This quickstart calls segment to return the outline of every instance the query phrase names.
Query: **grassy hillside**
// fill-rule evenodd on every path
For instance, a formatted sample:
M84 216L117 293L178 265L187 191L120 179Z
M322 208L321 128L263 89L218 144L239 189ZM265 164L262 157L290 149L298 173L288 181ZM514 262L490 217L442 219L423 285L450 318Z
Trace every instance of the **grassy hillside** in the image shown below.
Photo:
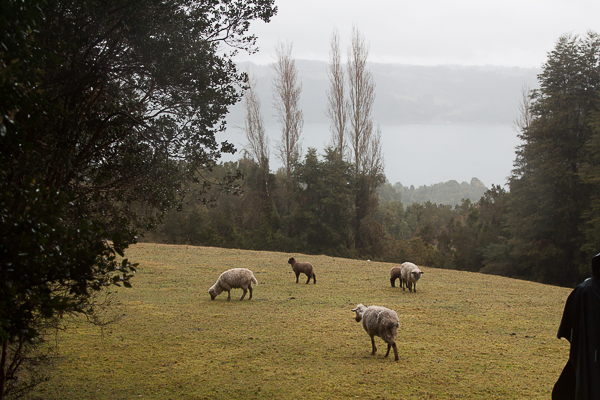
M62 353L50 381L42 385L37 396L47 399L323 399L351 398L370 399L502 399L547 398L568 357L568 341L555 339L568 289L480 274L423 268L424 273L416 294L389 286L390 264L294 254L298 260L315 264L317 284L297 284L287 260L290 254L182 246L138 244L127 255L141 264L132 289L118 290L120 323L108 327L103 338L99 329L81 320L68 321L69 329L57 338ZM396 310L401 321L397 339L400 361L384 357L386 344L377 337L378 355L370 356L370 340L350 310L358 303L381 305ZM232 290L232 301L227 302L225 292L211 302L207 291L223 270L234 267L252 268L259 282L250 301L238 302L242 290Z

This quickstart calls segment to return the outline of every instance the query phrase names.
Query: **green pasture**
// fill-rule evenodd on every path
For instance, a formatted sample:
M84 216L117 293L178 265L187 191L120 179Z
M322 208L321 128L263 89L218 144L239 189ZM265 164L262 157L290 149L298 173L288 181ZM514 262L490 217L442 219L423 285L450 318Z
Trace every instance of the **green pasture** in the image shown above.
M140 266L131 289L118 289L118 306L110 311L120 318L118 323L107 326L104 331L80 318L63 320L68 329L56 337L60 357L55 361L49 381L41 385L34 396L45 399L470 399L547 399L568 357L568 342L555 337L569 289L481 274L426 268L414 294L390 286L389 271L393 264L306 255L185 246L137 244L126 255ZM400 361L384 358L386 344L376 337L377 355L370 356L370 340L351 310L359 303L384 306L396 310L401 321L397 339ZM233 290L230 302L225 291L212 302L207 290L224 270L235 267L251 268L259 282L250 301L238 301L243 291ZM314 264L318 284L306 284L303 274L298 285L287 261L290 256Z

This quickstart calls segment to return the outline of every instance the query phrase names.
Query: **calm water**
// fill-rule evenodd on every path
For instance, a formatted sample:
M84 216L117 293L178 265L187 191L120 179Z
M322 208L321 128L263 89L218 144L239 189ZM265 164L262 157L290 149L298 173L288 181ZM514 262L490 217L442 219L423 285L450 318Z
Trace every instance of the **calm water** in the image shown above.
M488 188L493 184L504 185L512 170L515 157L515 149L520 142L512 125L381 125L386 178L392 183L400 182L405 186L415 185L415 187L453 180L470 182L473 177L479 178ZM329 123L313 123L305 124L302 135L304 155L308 147L316 147L319 154L330 141ZM274 142L280 138L279 124L267 124L266 128L271 144L271 169L275 170L281 165L275 156ZM236 145L239 150L245 145L245 138L241 130L231 128L223 137ZM237 155L223 160L237 159Z

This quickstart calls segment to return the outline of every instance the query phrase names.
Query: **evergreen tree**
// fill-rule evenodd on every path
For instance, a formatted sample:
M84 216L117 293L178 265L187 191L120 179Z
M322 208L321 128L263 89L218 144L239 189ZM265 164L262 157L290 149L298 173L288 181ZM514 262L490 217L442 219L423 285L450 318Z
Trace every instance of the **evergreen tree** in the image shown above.
M525 277L548 283L572 285L582 280L589 272L590 253L584 249L585 236L582 232L592 193L591 186L580 176L582 164L590 160L590 147L585 145L593 138L592 115L596 112L600 77L599 71L600 39L596 33L589 33L586 37L564 36L559 39L554 50L550 53L539 77L540 89L533 91L531 109L532 119L519 136L524 143L518 148L514 171L509 182L511 194L509 205L508 227L511 237L511 254Z
M581 165L580 176L583 182L590 186L590 203L588 208L582 213L585 221L581 229L584 236L584 243L582 249L588 254L597 254L600 250L600 112L595 111L593 117L593 132L585 147L588 157Z

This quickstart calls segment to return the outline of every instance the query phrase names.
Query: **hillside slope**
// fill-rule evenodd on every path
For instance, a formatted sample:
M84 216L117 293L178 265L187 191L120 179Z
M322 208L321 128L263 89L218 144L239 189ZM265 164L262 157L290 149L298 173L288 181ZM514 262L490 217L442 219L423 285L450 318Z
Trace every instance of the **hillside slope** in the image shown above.
M568 343L555 337L569 289L486 275L422 267L424 273L416 294L389 286L391 264L305 255L184 246L138 244L127 253L130 259L141 264L132 289L121 289L118 293L119 304L113 311L122 317L118 324L107 326L103 340L98 329L80 320L70 321L70 329L58 337L62 356L51 379L36 393L42 398L66 398L224 399L239 398L316 399L363 398L441 399L452 398L479 399L547 399L568 357ZM377 337L378 354L370 356L370 340L350 310L359 303L381 305L397 310L401 323L397 339L400 361L384 357L386 345ZM222 271L234 267L252 268L259 282L250 301L238 302L241 290L232 290L232 301L226 302L226 292L211 302L207 291ZM318 284L297 284L286 259L291 256L314 264Z

